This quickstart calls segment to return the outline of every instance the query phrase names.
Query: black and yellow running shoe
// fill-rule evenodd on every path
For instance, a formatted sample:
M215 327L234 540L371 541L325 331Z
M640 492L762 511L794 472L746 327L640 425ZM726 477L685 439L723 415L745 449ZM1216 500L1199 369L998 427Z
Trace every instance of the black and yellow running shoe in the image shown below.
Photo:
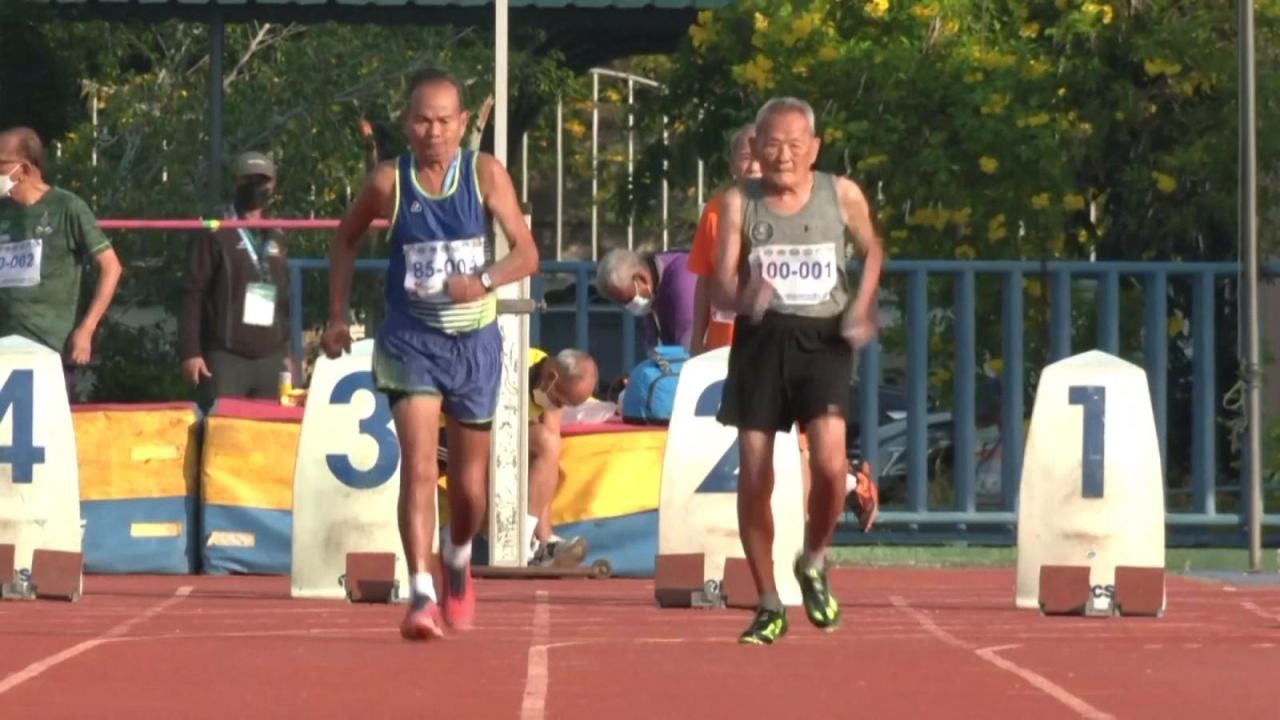
M776 610L760 607L757 612L751 625L739 636L739 643L744 644L768 645L786 634L788 627L785 609Z
M794 571L801 590L803 603L808 619L814 626L827 631L833 631L840 627L841 613L838 601L830 592L825 568L814 567L804 562L804 558L802 554L795 560Z

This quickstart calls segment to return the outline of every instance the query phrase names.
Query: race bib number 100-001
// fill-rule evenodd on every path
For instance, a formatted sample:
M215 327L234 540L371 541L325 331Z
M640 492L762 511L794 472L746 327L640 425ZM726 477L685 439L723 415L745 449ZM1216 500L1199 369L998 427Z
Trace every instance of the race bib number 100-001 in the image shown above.
M788 305L812 305L824 301L836 284L838 259L835 244L828 243L820 245L773 245L754 248L751 254L752 263L776 292L776 300Z

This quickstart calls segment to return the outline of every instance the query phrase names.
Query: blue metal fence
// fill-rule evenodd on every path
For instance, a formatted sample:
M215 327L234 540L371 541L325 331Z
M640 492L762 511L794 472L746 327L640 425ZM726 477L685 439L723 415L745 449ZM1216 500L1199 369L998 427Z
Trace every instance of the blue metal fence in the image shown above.
M1215 361L1215 329L1221 281L1239 276L1236 263L970 261L894 260L886 264L881 305L899 313L900 321L859 355L858 387L880 388L886 356L900 356L904 365L905 417L897 422L898 434L887 428L877 392L856 392L857 451L878 470L899 456L906 459L900 498L881 476L884 503L872 541L1009 543L1013 540L1028 394L1027 375L1058 359L1092 348L1127 357L1146 368L1168 487L1170 544L1241 544L1248 498L1246 478L1225 482L1218 429L1219 391ZM603 380L623 375L638 359L635 321L616 306L593 297L594 262L542 262L542 273L532 281L533 296L546 304L531 320L531 343L550 352L569 346L589 349L600 365ZM999 358L1002 367L993 377L999 419L983 431L995 436L1002 461L998 473L986 473L979 489L979 447L977 415L979 398L980 352ZM1170 455L1170 382L1186 383L1187 377L1170 375L1170 347L1190 366L1189 417L1177 426L1190 440ZM302 350L304 272L328 269L324 259L291 259L293 352ZM1190 332L1170 340L1170 288L1183 285L1190 290ZM930 401L931 365L949 375L948 402ZM385 260L359 260L356 271L383 271ZM864 539L846 523L839 541L854 544ZM1264 527L1280 529L1280 514L1264 514ZM981 282L999 283L998 304L995 293L978 293ZM1189 470L1189 482L1174 481L1171 467ZM1072 307L1078 301L1095 306L1091 315ZM947 457L945 473L936 471L939 457ZM1223 496L1235 507L1228 511L1218 507ZM1280 267L1271 265L1267 274L1280 274ZM1041 350L1028 358L1028 347ZM1029 338L1028 326L1040 333Z

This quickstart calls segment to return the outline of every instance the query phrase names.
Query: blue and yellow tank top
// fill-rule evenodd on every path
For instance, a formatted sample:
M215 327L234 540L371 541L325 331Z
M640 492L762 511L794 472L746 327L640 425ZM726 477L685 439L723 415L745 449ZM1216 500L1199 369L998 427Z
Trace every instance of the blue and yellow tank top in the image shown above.
M447 333L457 334L476 330L496 321L496 296L491 292L481 299L465 303L453 303L445 293L445 279L451 275L477 273L490 262L487 239L488 219L480 190L476 168L478 153L462 148L447 170L441 195L431 195L418 184L412 153L404 153L397 161L395 208L389 231L389 264L385 292L388 320L413 320Z

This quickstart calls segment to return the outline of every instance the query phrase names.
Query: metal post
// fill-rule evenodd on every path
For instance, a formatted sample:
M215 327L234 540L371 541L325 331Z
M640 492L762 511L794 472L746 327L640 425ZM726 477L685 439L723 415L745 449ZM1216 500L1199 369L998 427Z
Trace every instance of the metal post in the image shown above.
M502 374L491 439L488 521L489 565L497 567L521 567L527 564L530 553L527 523L528 422L527 411L527 362L529 323L528 314L499 314L498 323L502 338ZM508 60L508 0L495 0L494 156L507 166ZM497 292L500 305L503 300L528 300L530 280L500 287ZM495 225L495 260L508 254L507 240L499 223Z
M634 185L633 173L634 161L634 80L628 76L627 81L627 170L629 205L634 202L632 189ZM629 209L627 233L628 249L634 249L634 211Z
M527 131L523 133L521 141L521 176L522 182L521 201L526 207L529 200L528 196L529 178L528 151L529 135Z
M558 95L556 107L556 209L555 224L556 260L561 261L563 250L563 215L564 183L563 160L563 98Z
M1244 290L1240 297L1240 314L1244 321L1245 356L1242 369L1245 386L1246 437L1245 454L1249 484L1248 523L1250 572L1262 572L1261 523L1263 513L1261 443L1261 376L1259 324L1258 249L1256 230L1256 133L1255 110L1256 91L1254 70L1255 56L1253 0L1238 0L1239 20L1239 75L1240 93L1239 112L1240 134L1240 218L1241 268Z
M661 182L662 204L661 212L663 248L664 252L669 249L669 188L668 169L669 165L666 155L669 139L667 125L667 118L664 114L662 121L663 125L662 142L664 154L663 165L663 174Z
M597 202L598 184L598 160L599 118L598 107L599 85L599 75L593 71L592 76L592 139L591 162L592 187L591 194L591 229L592 261L598 260L598 206Z
M208 183L206 190L206 199L211 210L220 203L222 192L223 134L223 71L225 26L223 14L216 10L212 13L209 28L209 51L210 57L208 130L209 134Z

